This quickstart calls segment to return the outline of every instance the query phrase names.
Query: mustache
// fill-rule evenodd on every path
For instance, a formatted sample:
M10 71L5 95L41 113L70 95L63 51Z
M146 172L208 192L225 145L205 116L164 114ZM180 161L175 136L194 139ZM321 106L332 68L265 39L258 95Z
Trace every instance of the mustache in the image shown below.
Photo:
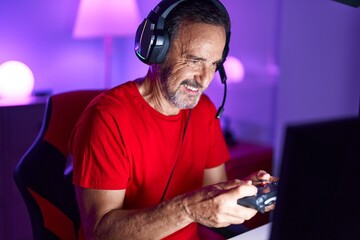
M187 80L183 80L180 84L181 85L186 85L196 88L203 88L203 86L195 80L185 79Z

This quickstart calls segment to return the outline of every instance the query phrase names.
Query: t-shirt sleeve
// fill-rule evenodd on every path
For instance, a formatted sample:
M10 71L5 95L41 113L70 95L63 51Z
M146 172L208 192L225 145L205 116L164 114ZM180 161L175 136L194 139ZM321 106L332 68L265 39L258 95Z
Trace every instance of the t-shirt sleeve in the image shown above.
M73 159L73 183L78 186L86 188L115 190L113 189L125 189L129 178L129 163L121 136L121 130L112 116L107 111L99 111L99 109L93 106L88 108L81 116L73 132L70 144L70 149Z

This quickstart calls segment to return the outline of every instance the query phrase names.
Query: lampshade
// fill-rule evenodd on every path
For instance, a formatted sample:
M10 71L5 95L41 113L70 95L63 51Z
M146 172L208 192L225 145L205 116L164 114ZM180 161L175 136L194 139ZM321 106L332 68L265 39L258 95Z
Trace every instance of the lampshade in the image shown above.
M140 15L138 9L136 0L80 0L77 15L73 32L73 37L78 38L105 37L103 36L126 36L134 34L140 22Z
M104 88L110 88L112 83L111 79L112 39L117 36L133 36L135 33L140 22L140 16L137 5L137 0L80 0L77 14L73 31L73 38L88 38L99 37L104 39L105 60L104 77Z

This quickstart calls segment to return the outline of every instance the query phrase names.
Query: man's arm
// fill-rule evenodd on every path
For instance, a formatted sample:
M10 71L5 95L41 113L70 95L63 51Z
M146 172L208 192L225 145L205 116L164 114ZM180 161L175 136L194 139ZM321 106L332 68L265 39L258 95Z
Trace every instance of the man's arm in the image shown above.
M213 168L207 169L205 169L204 174L203 182L203 186L206 186L218 183L227 181L227 176L225 168L225 164L222 164L218 166Z
M185 211L180 200L175 200L168 204L161 204L154 208L138 210L121 210L125 194L125 190L103 190L87 189L76 187L76 193L83 226L84 228L86 239L151 239L162 238L184 227L192 222Z
M255 210L237 205L236 200L241 197L254 195L256 192L256 188L250 184L239 180L235 180L205 187L200 190L182 195L153 207L139 210L123 210L122 207L126 190L104 190L84 189L76 186L76 193L83 226L85 233L87 239L156 239L163 238L193 222L197 222L209 227L222 227L243 222L249 219L256 214Z

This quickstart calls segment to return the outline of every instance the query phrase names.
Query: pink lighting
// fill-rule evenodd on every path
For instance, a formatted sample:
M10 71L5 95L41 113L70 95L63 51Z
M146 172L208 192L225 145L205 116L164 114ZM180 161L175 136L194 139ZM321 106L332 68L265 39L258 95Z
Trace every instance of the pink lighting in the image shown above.
M224 64L224 65L228 79L228 83L237 83L243 81L245 73L245 70L243 65L240 60L232 56L228 56Z
M111 87L111 76L112 46L113 36L134 36L138 26L140 23L140 13L139 13L136 0L80 0L79 6L73 32L73 38L89 38L100 37L104 39L105 59L104 76L104 87L107 88Z
M0 65L0 99L10 100L14 101L18 100L22 100L30 96L31 96L34 85L34 77L32 72L28 66L21 62L17 61L9 61Z

